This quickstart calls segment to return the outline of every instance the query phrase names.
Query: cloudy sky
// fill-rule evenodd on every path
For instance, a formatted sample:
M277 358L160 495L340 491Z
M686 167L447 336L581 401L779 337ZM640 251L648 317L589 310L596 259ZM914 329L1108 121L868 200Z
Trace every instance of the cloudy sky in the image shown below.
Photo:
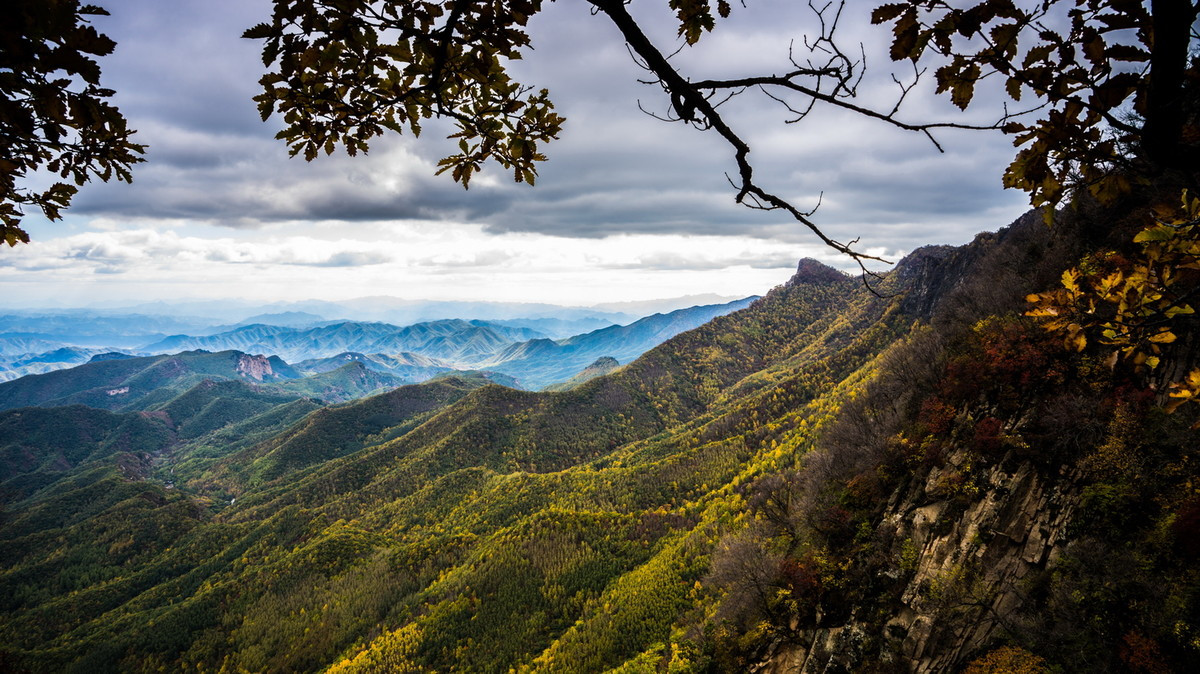
M418 299L522 300L576 305L708 293L739 296L764 292L787 279L799 258L810 255L847 270L855 265L820 246L806 230L778 215L738 207L723 174L732 168L731 153L715 136L657 121L637 109L665 107L659 90L637 83L640 74L615 30L578 0L553 2L531 24L536 49L519 65L519 80L548 89L567 122L562 140L550 145L537 187L516 184L499 168L490 168L466 191L432 168L451 146L435 132L376 141L367 157L336 155L309 163L288 157L274 121L262 124L252 101L262 69L258 43L238 38L242 30L270 16L268 0L125 0L104 3L114 15L94 22L120 46L102 62L105 84L118 92L115 100L148 148L147 162L136 167L134 184L89 184L81 190L64 222L25 219L35 243L0 252L0 279L8 306L79 306L160 299L334 300L375 294ZM1024 196L1000 189L1000 173L1013 151L1009 140L996 134L965 132L943 134L944 155L924 139L857 116L820 112L794 126L771 101L748 94L730 104L727 115L750 142L763 186L806 206L822 203L814 219L839 241L861 237L860 248L893 259L924 243L963 243L979 231L1004 226L1024 210ZM692 79L783 71L791 41L799 42L812 22L808 9L793 0L753 0L676 62ZM880 54L889 33L864 24L868 3L851 2L843 28L847 44L864 43L871 69L861 88L864 103L890 108L892 66ZM665 0L636 0L634 7L664 45L674 45ZM957 118L945 102L918 91L904 110L907 119Z

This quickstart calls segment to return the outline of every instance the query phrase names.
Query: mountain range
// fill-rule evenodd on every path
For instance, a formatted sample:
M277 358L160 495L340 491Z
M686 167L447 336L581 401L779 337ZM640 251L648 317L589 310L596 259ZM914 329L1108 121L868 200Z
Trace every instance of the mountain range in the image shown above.
M645 317L626 326L613 326L555 341L529 325L536 325L556 331L581 322L558 319L514 319L501 322L450 319L400 326L375 322L306 322L309 314L288 313L258 316L283 324L252 323L198 335L182 334L161 338L132 349L64 347L37 338L0 336L0 360L0 381L81 364L102 353L133 355L180 353L186 351L234 351L275 356L292 363L306 363L300 369L312 375L352 360L363 362L371 370L400 377L407 382L422 381L447 370L489 369L515 376L525 388L537 388L569 378L598 357L608 356L627 361L676 333L698 326L712 317L740 308L753 298L725 304L691 308ZM51 325L70 326L72 321L52 321Z
M278 359L230 351L116 359L0 384L0 664L7 671L150 671L905 672L1189 671L1200 652L1200 511L1196 405L1164 406L1172 397L1164 378L1197 362L1196 327L1184 313L1153 372L1113 364L1108 344L1069 341L1028 314L1028 296L1076 282L1068 270L1098 245L1086 219L1063 218L1051 229L1035 213L964 246L919 248L868 284L811 260L801 261L792 279L746 306L674 335L626 363L595 357L566 390L534 392L496 384L496 374L452 372L333 405L313 399L316 389L374 385L369 375L387 363L358 351L314 362L311 377ZM523 376L540 352L563 354L586 343L622 344L606 334L582 341L537 339L522 341Z

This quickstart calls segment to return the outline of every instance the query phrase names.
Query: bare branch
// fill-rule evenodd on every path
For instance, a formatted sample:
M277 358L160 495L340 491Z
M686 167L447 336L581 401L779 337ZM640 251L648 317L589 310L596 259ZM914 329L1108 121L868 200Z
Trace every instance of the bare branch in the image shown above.
M868 261L890 263L882 258L857 251L847 244L834 240L827 235L810 219L809 215L786 200L766 190L755 182L753 165L749 161L750 146L729 125L710 100L711 91L718 89L744 89L744 86L711 87L689 82L671 65L666 56L652 43L629 13L622 0L590 0L594 6L610 18L626 39L628 46L657 77L658 83L670 95L675 113L682 119L716 131L734 149L734 158L738 168L738 179L728 178L737 191L736 202L757 210L781 210L806 227L828 246L852 258L860 267L864 275L873 275L865 266ZM759 83L749 81L745 87Z

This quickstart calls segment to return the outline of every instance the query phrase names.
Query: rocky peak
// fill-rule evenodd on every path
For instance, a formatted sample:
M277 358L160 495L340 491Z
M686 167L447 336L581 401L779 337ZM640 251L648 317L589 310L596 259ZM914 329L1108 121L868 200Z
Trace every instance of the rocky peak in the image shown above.
M947 245L926 245L914 250L898 262L894 271L902 280L927 276L959 248Z
M619 362L614 358L610 356L601 356L586 369L614 369L619 366Z
M270 377L274 375L273 369L267 357L260 355L255 355L241 354L238 359L236 367L236 371L239 375L247 377L259 382L263 381L265 377Z
M827 285L846 281L849 277L844 273L811 258L805 258L799 261L797 270L787 285L792 286L801 284L818 285Z

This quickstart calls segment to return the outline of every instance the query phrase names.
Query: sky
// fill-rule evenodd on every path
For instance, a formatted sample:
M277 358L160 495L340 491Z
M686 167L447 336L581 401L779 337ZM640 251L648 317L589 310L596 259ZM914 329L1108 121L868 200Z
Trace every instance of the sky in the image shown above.
M738 207L724 173L733 170L732 153L715 135L656 120L638 109L664 109L661 90L638 83L639 72L616 30L579 0L552 2L529 25L535 49L513 67L520 82L546 88L567 121L561 140L549 144L536 187L514 184L504 170L490 165L465 191L446 176L434 176L437 159L454 151L435 126L421 135L377 139L366 157L324 156L310 163L289 157L276 120L262 122L252 100L263 72L259 43L238 36L271 14L267 0L123 0L103 3L113 15L93 22L119 44L115 53L102 59L103 81L149 151L134 171L134 183L85 184L62 222L30 214L24 223L34 243L0 252L1 306L24 308L185 299L237 299L263 302L387 295L410 299L544 302L577 306L705 293L733 296L759 295L788 279L800 258L813 257L848 271L856 264L823 246L804 228L781 215ZM963 244L979 232L1005 226L1027 209L1024 195L1001 189L1000 175L1014 152L1010 140L995 132L942 133L943 154L923 138L856 115L820 110L796 125L779 105L749 92L722 109L751 145L761 183L805 208L820 204L813 219L837 240L861 239L858 249L895 260L922 244ZM692 79L782 71L814 21L806 6L793 0L750 0L695 48L678 54L675 63ZM889 109L896 92L886 54L889 31L867 25L868 4L850 0L841 28L845 43L866 53L868 69L859 103ZM976 121L998 109L982 90L980 111L965 118L929 90L929 76L901 109L904 119ZM634 0L633 10L665 49L677 46L665 0Z

